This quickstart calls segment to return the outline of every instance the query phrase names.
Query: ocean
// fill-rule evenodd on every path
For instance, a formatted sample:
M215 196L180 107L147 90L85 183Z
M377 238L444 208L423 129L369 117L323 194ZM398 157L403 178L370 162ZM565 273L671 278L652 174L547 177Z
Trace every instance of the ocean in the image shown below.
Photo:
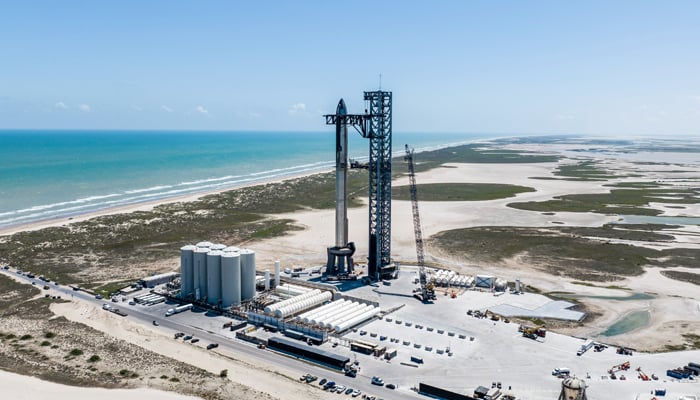
M304 173L328 170L334 167L334 132L216 132L178 131L60 131L0 131L0 228L72 216L114 207L239 186ZM486 134L395 133L393 137L393 150L396 155L402 154L406 142L417 152L491 138ZM352 131L349 144L350 157L360 160L367 159L369 144L367 140Z

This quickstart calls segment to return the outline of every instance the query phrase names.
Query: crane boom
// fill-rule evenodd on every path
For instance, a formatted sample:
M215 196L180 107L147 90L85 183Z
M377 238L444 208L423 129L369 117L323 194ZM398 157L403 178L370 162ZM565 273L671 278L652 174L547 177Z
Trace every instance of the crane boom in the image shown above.
M415 177L415 171L413 159L413 151L406 143L405 148L406 154L404 158L407 161L409 173L409 182L411 198L415 238L416 244L417 261L419 269L419 279L422 301L427 302L435 299L434 285L428 281L425 265L424 242L423 243L420 215L418 206L417 187Z

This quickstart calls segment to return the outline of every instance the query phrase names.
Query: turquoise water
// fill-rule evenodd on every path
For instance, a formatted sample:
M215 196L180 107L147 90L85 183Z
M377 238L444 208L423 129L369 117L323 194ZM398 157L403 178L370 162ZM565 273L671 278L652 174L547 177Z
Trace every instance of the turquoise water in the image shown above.
M650 313L647 311L636 311L626 315L612 325L600 335L605 336L614 336L630 332L648 325L650 318Z
M334 162L334 131L323 132L200 132L146 131L0 131L0 228L73 215L106 208L231 187L308 172L332 169ZM468 142L490 136L477 134L395 133L393 137L393 149L397 155L403 152L404 143L408 143L418 151ZM349 139L350 156L361 160L368 155L369 142L354 133Z

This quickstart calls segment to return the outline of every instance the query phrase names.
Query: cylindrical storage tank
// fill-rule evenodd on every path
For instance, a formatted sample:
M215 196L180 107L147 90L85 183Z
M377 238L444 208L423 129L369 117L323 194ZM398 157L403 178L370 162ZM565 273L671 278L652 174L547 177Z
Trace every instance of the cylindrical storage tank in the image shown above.
M224 252L236 252L236 253L240 252L240 248L233 246L229 246L223 249Z
M343 306L347 301L342 299L333 302L315 310L313 310L307 315L303 315L303 322L308 324L309 323L314 323L311 321L317 318L317 317L321 317L327 315L337 309Z
M505 291L507 287L507 281L504 279L500 278L496 278L495 280L494 289L497 291Z
M207 241L204 241L197 243L196 247L207 248L212 248L210 247L214 244L212 243Z
M181 292L180 297L185 298L193 294L194 290L194 252L197 248L192 245L186 245L181 248Z
M227 246L223 244L212 244L210 247L211 250L215 250L222 251L227 248Z
M358 303L353 303L352 305L326 318L318 324L322 327L332 328L336 322L343 319L344 317L353 313L366 305Z
M326 328L332 329L337 325L352 319L357 316L365 312L369 309L373 307L373 306L363 304L359 307L354 309L352 312L346 314L341 317L333 319L334 320L328 321L325 325Z
M222 306L227 307L240 304L241 300L241 274L240 255L237 253L232 252L228 253L224 253L221 257L221 275L222 297Z
M255 297L255 281L256 277L255 258L255 251L248 249L243 249L238 253L240 254L241 274L241 294L242 300L249 300Z
M207 295L207 280L206 269L207 255L210 250L206 247L198 247L194 252L193 260L194 264L193 274L194 280L194 285L193 289L195 293L195 299L199 300L205 298Z
M375 307L358 316L354 318L341 324L335 325L334 330L338 333L342 332L375 316L381 312L381 308Z
M298 313L322 303L326 302L332 298L332 294L326 291L321 292L292 303L290 303L273 311L276 317L281 318Z
M217 305L221 299L222 286L221 271L221 266L222 256L224 253L218 250L212 250L207 255L207 300L209 304Z
M274 273L275 278L274 279L275 283L275 287L279 287L280 283L280 278L281 270L280 261L278 260L279 261L275 261L275 268Z
M265 270L264 281L265 286L265 290L268 291L270 290L270 272L269 270Z

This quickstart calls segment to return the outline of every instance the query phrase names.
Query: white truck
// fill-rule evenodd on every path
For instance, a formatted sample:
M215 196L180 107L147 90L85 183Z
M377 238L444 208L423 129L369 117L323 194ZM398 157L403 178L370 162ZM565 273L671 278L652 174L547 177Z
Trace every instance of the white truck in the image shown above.
M188 305L183 305L173 308L167 310L165 314L166 317L185 311L190 310L193 308L193 304L186 304Z
M566 367L559 367L552 370L552 375L560 377L564 376L568 376L570 373L570 369Z
M577 356L580 356L586 352L591 348L593 347L595 343L592 341L590 341L581 346L581 347L577 352Z

